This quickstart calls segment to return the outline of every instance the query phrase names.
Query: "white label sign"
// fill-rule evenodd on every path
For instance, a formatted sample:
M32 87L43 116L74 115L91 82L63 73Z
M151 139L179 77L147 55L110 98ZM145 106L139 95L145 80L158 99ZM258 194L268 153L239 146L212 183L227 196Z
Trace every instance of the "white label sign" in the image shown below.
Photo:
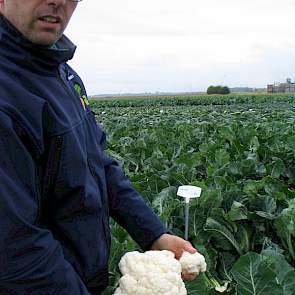
M201 193L201 188L199 187L188 185L183 185L185 186L181 186L178 188L177 195L186 198L196 198L200 197Z

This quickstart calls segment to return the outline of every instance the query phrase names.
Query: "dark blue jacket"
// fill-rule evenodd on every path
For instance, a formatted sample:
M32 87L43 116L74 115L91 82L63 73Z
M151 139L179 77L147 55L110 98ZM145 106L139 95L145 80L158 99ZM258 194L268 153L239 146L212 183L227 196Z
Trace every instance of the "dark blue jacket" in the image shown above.
M105 288L107 281L107 267L110 245L109 215L127 230L135 241L144 249L148 249L152 242L166 230L157 217L133 188L116 161L106 155L103 151L105 144L105 134L96 123L94 115L87 104L86 93L82 82L77 75L66 63L74 55L75 47L64 35L57 43L58 49L48 49L33 44L27 40L2 17L0 21L0 294L29 295L81 295L100 294L100 290Z

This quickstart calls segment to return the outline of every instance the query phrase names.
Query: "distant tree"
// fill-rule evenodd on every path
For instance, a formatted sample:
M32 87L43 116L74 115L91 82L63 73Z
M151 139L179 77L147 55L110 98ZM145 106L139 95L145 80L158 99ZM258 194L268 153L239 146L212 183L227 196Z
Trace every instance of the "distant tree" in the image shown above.
M216 90L215 89L216 87L212 85L208 87L207 90L207 94L214 94Z
M221 85L215 86L212 85L207 88L207 94L229 94L230 92L230 91L229 87L225 86L219 86Z
M224 85L221 89L221 94L230 94L230 90L229 87L225 86Z

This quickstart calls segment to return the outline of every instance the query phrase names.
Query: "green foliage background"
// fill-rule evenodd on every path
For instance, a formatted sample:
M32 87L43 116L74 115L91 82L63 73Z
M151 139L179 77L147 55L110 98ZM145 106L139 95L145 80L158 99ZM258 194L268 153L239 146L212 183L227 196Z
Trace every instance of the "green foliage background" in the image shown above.
M230 283L226 294L295 294L295 133L295 95L245 95L207 96L142 98L118 100L92 101L92 107L96 114L96 118L107 132L108 144L107 152L119 161L136 189L141 193L171 231L180 236L184 236L184 202L176 197L177 186L187 184L199 186L203 188L201 199L191 201L189 239L207 259L209 271L206 275L201 275L195 282L187 284L188 294L219 294L213 289L217 284ZM112 222L113 242L110 264L111 286L104 294L112 294L120 276L117 266L119 260L124 253L139 248L123 229Z

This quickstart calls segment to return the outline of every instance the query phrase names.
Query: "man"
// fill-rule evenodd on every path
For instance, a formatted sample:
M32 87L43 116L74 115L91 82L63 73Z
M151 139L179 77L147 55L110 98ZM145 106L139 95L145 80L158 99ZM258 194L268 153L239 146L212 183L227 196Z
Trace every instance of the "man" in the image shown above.
M178 258L184 250L194 253L196 250L185 240L168 234L158 218L133 188L116 162L104 154L105 135L97 124L88 104L87 96L82 82L78 76L66 63L74 55L75 47L63 33L77 5L75 0L0 0L0 187L0 294L33 295L82 295L99 294L107 285L107 264L110 247L110 233L108 220L110 215L126 229L143 250L151 249L158 250L167 249L173 251Z

